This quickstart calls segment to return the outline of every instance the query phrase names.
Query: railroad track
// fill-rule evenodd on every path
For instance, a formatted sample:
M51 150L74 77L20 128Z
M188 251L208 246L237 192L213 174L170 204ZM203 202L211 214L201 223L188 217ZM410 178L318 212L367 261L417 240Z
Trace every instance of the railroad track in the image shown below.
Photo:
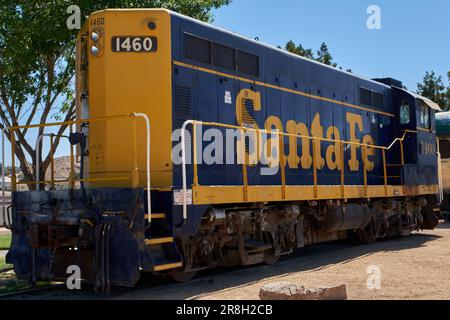
M26 294L30 294L42 292L51 291L64 288L64 284L60 284L56 285L52 285L43 287L36 288L32 288L11 292L0 294L0 300L3 299L7 299Z
M116 298L123 295L137 293L142 290L151 289L156 289L159 287L179 286L181 284L165 282L155 276L154 280L148 281L147 279L139 282L136 287L130 288L112 288L111 294L98 294L89 289L69 291L64 284L60 284L37 288L32 288L4 294L0 294L0 299L13 299L22 296L33 295L25 299L43 299L39 294L49 293L48 299L60 298L71 299L95 299ZM323 253L344 249L351 245L347 242L335 242L327 244L321 244L314 247L298 250L291 255L283 256L279 263L283 261L288 261L293 259L306 258ZM229 268L221 267L202 271L190 283L201 281L212 276L221 275L234 272L243 267L240 266L227 267ZM62 296L51 295L57 292Z

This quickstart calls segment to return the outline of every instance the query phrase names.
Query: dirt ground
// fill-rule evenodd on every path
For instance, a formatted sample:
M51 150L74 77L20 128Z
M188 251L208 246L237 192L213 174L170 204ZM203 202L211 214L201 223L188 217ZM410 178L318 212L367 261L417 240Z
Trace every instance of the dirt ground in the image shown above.
M383 241L370 245L355 245L345 241L307 247L289 256L285 256L274 266L261 265L242 268L222 269L204 272L190 282L182 284L164 284L152 278L140 282L135 289L117 290L109 296L95 294L89 289L78 291L59 290L51 293L16 297L15 299L153 299L217 299L236 300L257 299L260 288L267 283L279 281L286 281L305 286L330 286L347 284L348 299L450 299L450 224L442 224L435 230L416 233L409 237ZM368 266L379 266L381 273L380 289L367 289Z
M142 290L120 297L132 299L227 299L234 300L257 299L260 288L265 284L277 281L286 281L305 286L330 286L347 284L348 299L450 299L450 224L441 224L438 229L431 231L423 231L408 237L362 246L343 242L309 247L281 260L274 266L260 266L243 268L202 277L187 284L175 285ZM367 289L368 267L372 265L379 266L381 273L380 289Z

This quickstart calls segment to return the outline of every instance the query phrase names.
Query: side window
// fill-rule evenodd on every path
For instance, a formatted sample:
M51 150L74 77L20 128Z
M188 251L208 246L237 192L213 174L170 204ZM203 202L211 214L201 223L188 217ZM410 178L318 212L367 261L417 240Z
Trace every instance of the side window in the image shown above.
M402 105L400 107L400 124L409 124L410 122L410 107L407 103L403 102L402 101Z
M384 105L384 97L382 93L377 92L373 92L373 105L375 108L382 109Z
M360 88L360 102L362 105L369 106L373 106L373 100L372 91L368 90L364 88Z
M211 64L211 43L207 40L200 38L194 36L189 34L185 34L185 56L190 59L195 60L199 62L207 64Z
M449 159L450 157L450 141L446 139L440 139L439 142L439 150L441 154L441 159Z
M259 57L255 55L251 54L241 51L237 50L237 70L242 73L257 77L259 77Z
M213 43L213 64L216 66L221 67L235 71L236 67L236 55L235 50L229 47L225 46L215 43Z
M420 120L420 127L427 129L430 129L430 108L426 105L423 103L421 103Z
M259 56L242 51L223 45L186 33L184 33L184 53L185 57L202 63L212 65L234 71L237 71L250 76L259 77L260 71L260 65Z
M441 154L441 159L449 159L450 157L450 141L446 139L439 139L439 151Z

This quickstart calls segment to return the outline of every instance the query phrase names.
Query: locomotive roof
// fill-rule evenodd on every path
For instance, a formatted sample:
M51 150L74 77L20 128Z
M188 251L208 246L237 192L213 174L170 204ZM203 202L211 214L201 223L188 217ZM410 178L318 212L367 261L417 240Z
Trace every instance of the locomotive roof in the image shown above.
M411 95L413 98L421 100L424 103L430 108L439 112L442 111L442 110L438 104L427 98L411 91L401 88L397 88Z
M252 43L256 45L262 46L272 50L278 51L278 52L294 58L303 60L341 73L370 82L374 84L382 86L386 88L391 88L390 86L374 80L366 78L362 76L343 70L337 68L329 65L324 64L320 62L313 60L307 58L290 52L286 50L281 49L273 45L258 41L246 36L228 30L193 18L179 13L168 10L170 14L202 25L230 35Z
M199 20L193 18L170 10L162 8L154 8L144 9L140 8L134 9L126 8L128 9L106 9L97 12L120 11L164 11L173 16L199 24L204 26L227 34L241 39L252 43L256 45L262 46L275 51L294 58L299 59L315 64L319 65L324 68L327 68L340 73L356 78L361 79L385 88L391 88L391 86L382 83L353 73L348 72L326 64L297 55L263 42L257 41L249 37L244 36L238 33L227 30Z

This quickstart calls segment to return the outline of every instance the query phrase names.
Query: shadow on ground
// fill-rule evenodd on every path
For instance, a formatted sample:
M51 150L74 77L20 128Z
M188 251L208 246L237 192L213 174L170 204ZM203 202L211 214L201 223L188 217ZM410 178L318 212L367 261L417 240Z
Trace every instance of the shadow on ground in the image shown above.
M348 240L310 246L298 250L291 255L282 257L278 263L272 266L260 265L245 267L218 268L201 272L191 282L180 284L169 284L159 277L144 275L135 288L114 288L110 295L93 294L91 287L84 287L83 291L58 290L54 292L21 296L15 299L143 299L158 300L173 299L178 300L191 299L197 296L232 288L243 286L269 278L276 278L290 273L301 272L308 272L313 270L322 269L335 264L347 263L370 255L379 252L399 251L424 246L429 242L440 238L440 236L423 231L407 237L387 240L368 245L355 245ZM450 228L450 224L441 224L439 228Z
M393 239L386 241L382 241L369 245L355 245L349 241L345 241L316 245L297 250L294 254L284 257L274 266L261 265L246 267L221 268L199 273L196 279L184 284L170 284L153 288L139 289L120 297L130 299L189 299L197 296L219 291L233 287L243 286L269 278L276 278L290 273L305 272L325 268L330 265L346 263L379 252L397 251L420 247L441 237L424 232L414 234L409 237ZM139 283L141 288L146 282L149 286L152 280L148 279ZM450 228L449 224L439 228Z

